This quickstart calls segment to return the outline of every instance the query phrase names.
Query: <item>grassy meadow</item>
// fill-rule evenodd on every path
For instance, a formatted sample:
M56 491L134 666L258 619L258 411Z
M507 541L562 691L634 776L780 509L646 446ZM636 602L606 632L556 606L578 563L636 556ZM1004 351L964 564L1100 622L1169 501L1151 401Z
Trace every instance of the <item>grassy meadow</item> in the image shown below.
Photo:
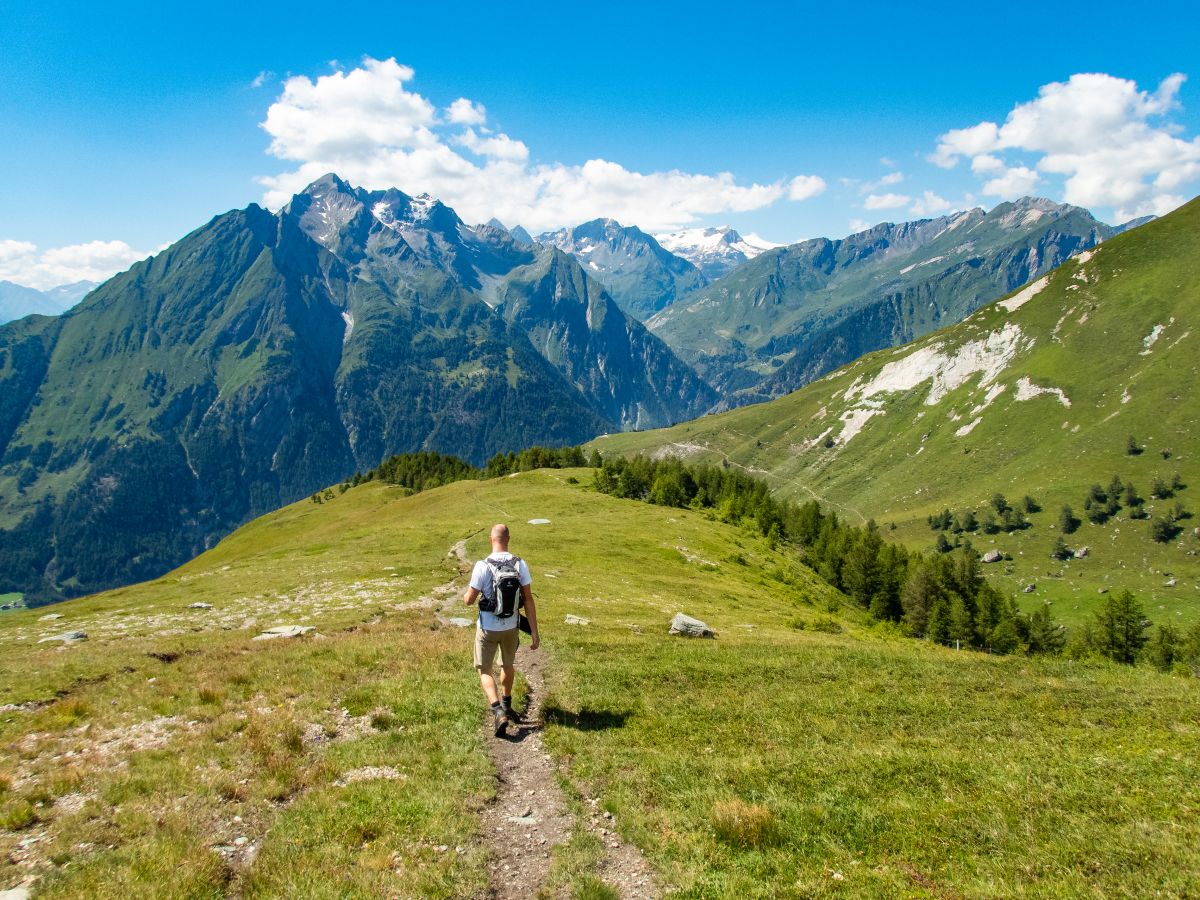
M461 482L414 496L372 481L319 505L306 500L251 523L202 556L160 580L0 619L0 890L36 873L34 896L174 896L485 897L490 873L480 836L495 780L484 742L482 702L469 660L470 633L434 618L458 569L450 547L464 538L469 557L484 555L487 525L507 520L534 574L548 670L546 745L558 761L573 804L596 797L677 896L1185 896L1200 877L1200 795L1193 764L1200 747L1200 681L1113 666L956 653L872 625L784 551L771 550L762 538L699 513L610 498L590 489L591 470L545 470L483 482ZM558 851L552 890L574 896L606 896L586 867L601 849L583 832ZM667 637L667 625L678 610L701 617L719 633L716 641ZM286 624L314 626L315 632L296 639L252 640L263 628ZM65 646L37 641L75 628L89 640ZM567 613L591 619L587 627L563 624Z

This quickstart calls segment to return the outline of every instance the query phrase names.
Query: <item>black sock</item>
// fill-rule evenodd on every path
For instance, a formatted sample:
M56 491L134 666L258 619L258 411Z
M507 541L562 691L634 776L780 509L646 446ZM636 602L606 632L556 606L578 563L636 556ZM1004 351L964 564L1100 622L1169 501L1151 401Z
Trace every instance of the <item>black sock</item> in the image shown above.
M511 695L503 696L503 703L506 709L511 709L512 705L512 699Z

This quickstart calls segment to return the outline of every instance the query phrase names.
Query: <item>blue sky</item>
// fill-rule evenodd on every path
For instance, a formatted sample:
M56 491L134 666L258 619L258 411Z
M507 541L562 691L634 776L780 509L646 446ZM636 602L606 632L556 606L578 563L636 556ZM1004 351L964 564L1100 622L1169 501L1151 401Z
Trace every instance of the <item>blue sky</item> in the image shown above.
M1190 4L1158 3L1131 18L1129 3L1055 9L1039 4L890 4L606 4L210 3L204 13L177 4L14 2L0 11L0 163L7 178L0 196L0 277L46 286L59 278L94 273L176 239L221 211L284 196L324 164L336 164L355 183L402 179L401 190L445 195L471 220L490 210L537 230L606 213L653 231L726 222L779 243L817 235L840 236L865 223L903 220L1027 192L1086 204L1103 218L1164 209L1200 191L1199 15ZM1020 103L1028 105L1012 127L1000 127ZM399 116L382 139L375 127ZM1068 81L1081 73L1100 73L1102 79ZM274 103L277 124L264 129Z

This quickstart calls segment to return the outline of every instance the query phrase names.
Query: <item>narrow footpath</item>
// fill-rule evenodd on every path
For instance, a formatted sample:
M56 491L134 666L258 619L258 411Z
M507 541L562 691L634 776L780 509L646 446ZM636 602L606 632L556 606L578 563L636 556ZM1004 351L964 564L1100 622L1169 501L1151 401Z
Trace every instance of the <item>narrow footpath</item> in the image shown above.
M489 715L483 727L497 779L496 796L483 813L483 840L491 855L490 897L496 900L527 900L538 896L549 875L553 848L569 841L576 823L560 784L558 767L542 744L546 657L544 649L530 651L524 638L516 667L527 683L527 706L521 722L510 725L506 738L493 736ZM604 848L604 859L593 875L629 900L650 900L661 895L649 865L637 847L622 840L594 798L584 797L584 805L592 809L583 825L599 839ZM414 605L433 607L437 619L444 624L460 624L463 613L460 598L471 570L465 539L453 545L447 555L456 560L459 576L437 587Z

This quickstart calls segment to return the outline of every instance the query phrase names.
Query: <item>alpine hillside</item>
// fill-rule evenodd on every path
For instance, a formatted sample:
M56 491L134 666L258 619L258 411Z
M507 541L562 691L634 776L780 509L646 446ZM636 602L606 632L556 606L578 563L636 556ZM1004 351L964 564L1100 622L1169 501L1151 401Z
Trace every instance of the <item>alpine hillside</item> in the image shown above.
M1108 591L1126 587L1142 597L1152 618L1200 621L1200 543L1196 530L1200 508L1200 409L1192 394L1200 369L1200 200L1194 200L1170 215L1112 238L958 323L904 347L874 353L787 396L658 431L601 438L594 443L603 453L651 453L727 462L761 474L779 491L798 498L818 498L855 523L875 518L890 536L922 549L968 542L997 561L984 567L997 584L1032 605L1052 600L1059 620L1078 620ZM956 231L981 218L963 213Z
M624 311L642 320L704 284L707 280L693 263L664 249L656 239L635 226L626 227L611 219L596 219L577 226L539 235L538 242L554 246L575 257L588 273L606 286Z
M218 216L171 247L103 284L66 315L29 318L0 327L0 591L25 591L44 598L79 593L159 574L211 545L238 524L405 450L437 449L480 462L495 453L537 444L567 444L621 428L659 426L700 414L714 403L715 394L657 338L622 312L604 288L560 250L517 243L504 229L466 226L453 211L431 197L355 189L331 174L317 180L276 215L254 205Z
M715 386L729 406L784 394L870 351L901 344L965 317L975 309L1057 266L1073 254L1093 246L1115 233L1085 210L1045 200L1028 198L984 211L978 208L934 219L897 224L885 223L840 240L816 239L765 252L648 320L648 325Z

